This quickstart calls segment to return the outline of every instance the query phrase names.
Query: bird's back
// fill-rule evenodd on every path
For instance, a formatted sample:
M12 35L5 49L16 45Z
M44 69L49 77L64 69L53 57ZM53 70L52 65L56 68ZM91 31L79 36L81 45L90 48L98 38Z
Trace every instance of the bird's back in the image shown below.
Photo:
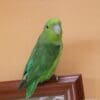
M60 52L61 47L60 45L46 44L42 45L44 44L37 46L36 51L35 49L35 53L34 51L30 58L27 64L27 69L28 67L30 68L28 72L27 71L28 75L27 73L27 79L26 77L27 81L27 85L28 84L35 80L36 79L42 79L42 81L43 81L47 80L45 78L46 74L48 74L51 68L52 70L52 67L57 67L55 66L57 65L53 66L53 65L55 62Z

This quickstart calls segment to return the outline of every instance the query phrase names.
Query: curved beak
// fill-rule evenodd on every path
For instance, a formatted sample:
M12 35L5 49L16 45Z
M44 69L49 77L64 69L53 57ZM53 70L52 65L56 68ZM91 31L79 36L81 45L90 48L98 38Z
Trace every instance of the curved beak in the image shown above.
M60 34L61 32L61 26L59 24L55 24L54 27L54 29L55 33Z

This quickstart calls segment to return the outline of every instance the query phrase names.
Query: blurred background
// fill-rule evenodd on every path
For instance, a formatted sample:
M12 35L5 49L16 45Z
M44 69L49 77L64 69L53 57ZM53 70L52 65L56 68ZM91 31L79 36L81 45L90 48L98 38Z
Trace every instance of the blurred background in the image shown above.
M83 77L83 81L84 85L85 95L87 99L99 100L100 98L100 1L98 0L0 0L0 81L5 81L21 79L24 68L26 63L35 44L38 37L42 31L44 25L49 18L59 17L61 19L63 28L63 39L64 47L63 49L61 58L57 69L56 74L61 75L65 75L81 73Z

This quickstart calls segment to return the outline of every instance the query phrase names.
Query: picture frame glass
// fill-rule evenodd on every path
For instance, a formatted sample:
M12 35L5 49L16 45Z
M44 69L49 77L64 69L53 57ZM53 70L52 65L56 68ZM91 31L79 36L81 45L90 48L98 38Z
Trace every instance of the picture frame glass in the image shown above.
M60 95L58 96L49 96L37 97L33 97L29 100L64 100L64 95ZM21 100L25 100L23 99L18 99Z

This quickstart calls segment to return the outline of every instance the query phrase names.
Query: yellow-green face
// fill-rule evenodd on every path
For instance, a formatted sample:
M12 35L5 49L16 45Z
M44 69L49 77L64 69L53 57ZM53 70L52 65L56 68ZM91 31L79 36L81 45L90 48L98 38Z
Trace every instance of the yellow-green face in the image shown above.
M60 19L56 18L51 18L53 19L49 19L44 28L45 32L47 29L47 31L51 31L55 33L56 34L60 35L62 32L61 22Z
M61 40L62 36L62 32L61 21L57 18L51 18L53 19L49 19L44 28L44 32L48 39L53 42L53 41L56 42Z

